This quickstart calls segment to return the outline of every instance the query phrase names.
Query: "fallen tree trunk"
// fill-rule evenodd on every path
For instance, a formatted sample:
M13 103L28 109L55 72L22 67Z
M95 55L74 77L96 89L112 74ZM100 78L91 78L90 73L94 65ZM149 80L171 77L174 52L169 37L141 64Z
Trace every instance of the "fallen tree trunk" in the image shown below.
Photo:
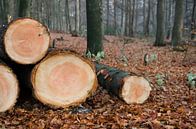
M110 92L116 95L123 100L128 104L135 103L144 103L145 100L149 97L151 89L149 82L143 77L137 76L137 75L133 73L129 73L121 70L104 65L96 63L95 62L96 67L96 71L98 79L99 84L109 91Z
M13 20L8 26L1 29L1 37L2 41L0 43L0 57L4 60L8 60L8 59L18 63L19 64L34 64L42 59L46 54L48 50L50 41L50 35L48 29L38 21L28 18L18 18L20 19Z
M91 62L75 53L66 51L53 51L45 58L38 64L36 66L33 70L31 74L31 80L33 87L33 92L35 96L35 97L43 103L49 105L53 107L66 107L74 105L80 104L86 100L86 98L90 96L96 90L97 86L97 80L95 72L94 64L91 63Z
M2 112L6 111L14 106L15 103L19 93L18 81L15 75L10 68L6 65L0 60L0 112Z

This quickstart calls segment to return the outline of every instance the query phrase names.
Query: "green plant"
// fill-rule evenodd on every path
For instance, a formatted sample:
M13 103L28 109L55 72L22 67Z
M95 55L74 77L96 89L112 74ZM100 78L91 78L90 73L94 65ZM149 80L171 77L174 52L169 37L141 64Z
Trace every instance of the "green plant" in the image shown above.
M158 74L155 76L157 85L161 87L162 86L164 86L165 82L165 75L163 74Z
M152 62L156 61L158 58L157 54L153 53L154 54L147 54L147 52L144 56L144 65L147 65L151 63Z
M94 58L96 60L94 61L99 61L105 57L105 55L104 51L101 51L96 54L98 55L92 54L89 50L86 54L86 57L89 58Z
M187 82L191 89L192 88L196 88L196 74L190 73L188 73L187 76Z

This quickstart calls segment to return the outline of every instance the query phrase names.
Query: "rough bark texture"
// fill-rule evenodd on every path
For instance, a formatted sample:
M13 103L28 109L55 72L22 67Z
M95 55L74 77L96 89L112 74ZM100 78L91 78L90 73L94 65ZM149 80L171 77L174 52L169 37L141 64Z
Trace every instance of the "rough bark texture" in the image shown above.
M143 31L145 35L146 32L146 0L143 0Z
M175 14L174 23L172 34L172 46L175 47L181 42L182 36L183 24L183 20L184 4L184 0L176 0Z
M158 0L157 7L157 27L156 36L156 40L154 45L157 46L163 46L164 44L164 0Z
M192 17L191 30L191 39L194 40L196 39L196 0L192 0L194 1L192 12Z
M172 26L171 28L172 24L172 1L169 1L169 5L168 18L168 22L167 20L168 24L167 29L167 34L166 39L169 40L170 40L171 34L171 30Z
M3 42L3 36L5 31L7 27L7 25L3 25L0 29L0 58L4 60L5 60L9 59L6 53L5 52Z
M7 26L3 27L0 31L1 36L0 47L0 57L4 60L11 60L16 62L19 64L34 64L42 59L45 55L46 54L49 47L50 37L50 35L47 28L37 21L34 20L29 18L20 18L13 21ZM24 28L19 28L24 25ZM40 52L35 52L37 50ZM25 59L30 58L27 60Z
M148 0L148 12L146 24L146 31L145 36L149 36L150 32L150 19L151 15L150 17L151 7L151 0Z
M31 80L33 87L33 91L36 98L43 103L47 105L49 105L53 107L66 107L80 104L86 100L86 98L93 94L97 87L97 80L94 66L91 62L75 53L67 51L53 51L45 58L38 64L36 66L33 70L31 76Z
M4 112L8 110L13 107L16 102L17 98L18 98L19 92L18 81L15 75L12 71L11 68L8 67L4 62L0 60L0 112Z
M149 96L151 89L150 85L146 79L142 77L140 77L134 73L130 73L107 66L101 64L95 63L96 65L96 71L98 79L99 84L113 94L117 96L129 104L134 103L143 103Z
M87 17L87 51L90 51L91 53L96 55L98 52L102 51L103 47L102 40L102 18L101 5L101 1L99 0L86 0Z
M22 17L29 16L30 11L28 11L29 6L30 2L30 0L20 0L19 5L19 17Z

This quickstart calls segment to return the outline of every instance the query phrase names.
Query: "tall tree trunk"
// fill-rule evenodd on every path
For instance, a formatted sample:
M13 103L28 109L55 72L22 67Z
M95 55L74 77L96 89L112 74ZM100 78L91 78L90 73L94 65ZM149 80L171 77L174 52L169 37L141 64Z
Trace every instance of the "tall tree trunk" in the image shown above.
M183 19L184 5L184 0L176 0L175 15L174 24L172 34L172 46L175 47L179 44L182 38L183 23Z
M69 0L66 0L65 2L65 6L66 20L66 24L67 28L69 31L70 33L72 30L70 20L69 7Z
M191 38L192 40L196 39L196 0L193 0L194 4L193 3L192 16L191 31Z
M157 11L156 13L157 9L157 5L155 0L152 0L152 5L151 3L152 7L151 11L152 21L152 31L154 34L155 36L156 34L156 25L157 27L156 23L157 23L156 19L156 15Z
M129 1L128 6L129 6L128 9L129 11L128 12L129 16L128 14L129 20L129 26L128 24L129 32L129 36L132 36L131 29L132 31L132 0L127 0Z
M125 0L125 34L123 35L128 36L128 27L129 23L128 25L129 21L129 0Z
M125 8L124 7L125 3L124 5L125 0L121 0L121 24L122 32L123 34L123 28L124 20Z
M106 25L106 29L107 31L105 32L109 32L108 31L110 27L109 28L110 24L109 23L110 19L110 15L109 12L110 14L109 4L109 0L107 0L107 4L106 2L107 6L107 16Z
M187 29L188 25L188 24L189 18L188 20L189 16L188 17L189 13L187 12L189 12L188 7L188 0L185 0L185 10L184 14L185 12L184 17L184 25Z
M172 15L172 1L169 1L169 6L168 19L167 33L167 37L166 37L168 41L170 39L171 35L171 29Z
M63 28L62 27L61 21L62 19L61 6L61 0L59 0L57 4L58 4L57 7L58 7L58 11L57 15L58 25L57 23L58 27L57 26L58 30L58 31L62 31ZM43 13L42 12L42 14L43 14Z
M76 34L79 34L80 20L80 0L75 0L75 30Z
M134 28L135 14L135 5L136 1L134 0L133 1L132 5L133 9L132 7L132 13L131 26L131 36L134 36Z
M91 53L96 55L99 52L103 50L102 37L102 20L101 1L95 0L97 1L91 0L86 0L87 17L87 51L90 51Z
M117 33L117 2L118 1L114 0L114 4L113 2L114 8L114 24L115 36Z
M146 24L146 31L145 36L149 36L150 28L149 29L150 25L150 19L151 5L151 0L148 0L148 12Z
M29 15L28 9L30 1L31 0L20 0L19 9L19 17L24 17Z
M145 35L146 32L146 0L143 0L143 31Z
M0 24L3 25L4 23L4 25L8 23L7 15L8 9L8 0L1 0L0 3L0 17L1 21L0 19ZM1 24L1 22L2 22L2 23Z
M164 0L158 0L157 7L157 27L156 36L156 40L154 45L157 46L163 46L164 44Z
M137 33L138 23L138 1L136 1L136 5L135 14L135 29L134 27L135 33Z

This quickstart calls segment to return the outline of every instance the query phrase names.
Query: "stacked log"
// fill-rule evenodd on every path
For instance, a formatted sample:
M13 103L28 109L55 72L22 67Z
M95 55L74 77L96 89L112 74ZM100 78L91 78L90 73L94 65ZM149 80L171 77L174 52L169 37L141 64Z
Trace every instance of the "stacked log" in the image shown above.
M50 41L50 35L48 29L38 21L28 18L20 18L15 20L14 20L6 27L1 31L4 31L2 36L1 36L3 41L0 44L0 56L2 59L7 61L8 59L20 64L28 65L29 64L34 64L42 59L46 54L48 50Z
M94 65L88 60L82 57L75 53L67 51L53 51L45 58L33 69L31 77L31 81L33 85L33 90L34 94L38 100L39 100L43 103L49 105L53 107L66 107L74 105L80 104L86 100L86 98L93 94L97 87L97 79L96 77Z
M18 80L17 85L20 84L20 95L24 96L24 94L26 94L31 93L28 87L29 85L30 76L29 76L32 69L37 62L38 62L46 55L49 48L50 39L50 35L47 27L46 27L39 22L33 19L29 18L21 18L14 20L6 26L3 26L0 30L0 59L8 65L6 66L1 64L1 69L5 69L11 73L9 74L13 74L13 78L9 77L10 79L3 77L0 79L1 89L0 94L1 100L2 100L0 104L8 103L12 103L12 106L16 100L16 97L12 97L18 92L18 89L14 88L12 85L12 89L9 82L8 84L8 80L11 82L15 76L14 73L16 74ZM5 75L6 70L2 71L1 75ZM13 96L9 97L10 94L13 94ZM6 96L10 98L6 100ZM7 110L11 107L7 106ZM13 83L17 83L14 80ZM7 111L2 109L1 111ZM17 90L14 92L12 90Z
M19 92L18 81L15 74L13 73L11 69L0 60L0 112L3 112L13 107L17 99Z
M143 77L107 66L92 62L76 53L65 50L53 50L49 53L50 35L48 29L38 21L28 18L20 18L13 21L7 26L0 31L1 42L0 40L0 57L2 61L0 61L0 113L12 108L18 96L19 89L18 85L20 84L20 93L27 93L27 87L31 87L33 95L41 102L55 108L63 107L63 108L83 103L89 97L97 90L98 83L110 92L116 95L128 104L135 103L143 103L149 96L151 90L150 85L147 80ZM3 62L7 64L6 66ZM10 69L12 68L14 72ZM18 76L16 77L14 73Z

